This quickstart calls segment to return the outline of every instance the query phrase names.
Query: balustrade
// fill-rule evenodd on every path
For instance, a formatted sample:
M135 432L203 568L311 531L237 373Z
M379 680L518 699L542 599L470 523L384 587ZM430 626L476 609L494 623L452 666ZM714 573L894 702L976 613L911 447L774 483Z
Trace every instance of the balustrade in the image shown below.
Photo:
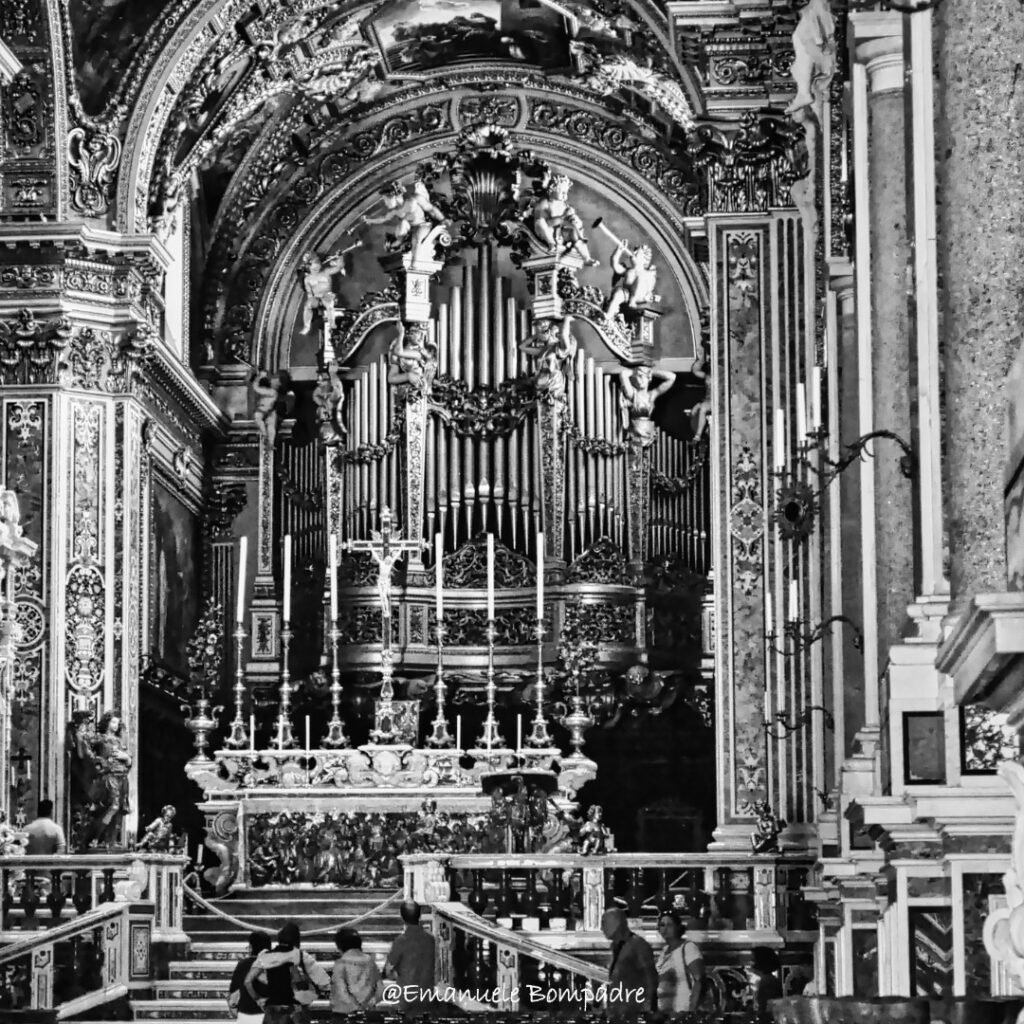
M672 907L685 918L692 931L809 932L817 929L813 908L801 895L813 862L807 856L696 854L613 854L586 857L574 854L530 854L502 856L465 854L420 854L404 856L407 895L425 903L459 900L480 916L489 915L500 923L534 929L598 931L605 907L622 906L631 918L642 919L653 928L658 912Z
M0 940L9 939L23 932L51 928L110 903L146 899L154 904L153 937L155 941L183 941L185 937L182 927L182 874L188 859L178 854L127 854L103 855L0 856L0 906L2 913Z

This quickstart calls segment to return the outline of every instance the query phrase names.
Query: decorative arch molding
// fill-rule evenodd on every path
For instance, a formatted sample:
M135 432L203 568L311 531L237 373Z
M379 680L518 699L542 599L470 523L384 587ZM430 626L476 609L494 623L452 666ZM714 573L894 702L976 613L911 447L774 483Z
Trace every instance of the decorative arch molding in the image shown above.
M319 199L278 253L265 279L265 289L254 316L255 329L248 361L256 365L277 365L283 355L279 344L298 308L298 290L294 286L295 267L304 253L344 234L368 199L388 181L408 175L410 171L459 135L451 129L402 148L400 162L386 159L387 152L374 153L374 166L341 181ZM610 195L630 194L631 203L621 204L638 223L664 261L665 269L673 276L686 305L686 317L696 340L700 335L699 309L710 301L705 278L684 244L685 224L682 213L638 173L594 150L583 156L566 140L536 133L512 131L516 148L529 149L580 184L603 190Z
M158 22L160 47L149 46L138 63L132 67L132 78L142 80L128 117L124 140L124 153L116 192L117 228L125 233L146 233L149 199L158 156L175 104L230 27L252 8L251 0L205 0L185 13L185 2ZM701 108L701 85L695 70L684 65L673 47L668 17L655 0L625 0L630 14L663 52L666 70L670 69L694 110ZM450 70L441 68L422 76L423 84L436 90L452 79ZM366 19L374 7L361 0L337 11L343 16ZM294 0L294 13L323 6L323 0ZM297 103L307 109L325 101ZM518 74L529 71L525 66Z

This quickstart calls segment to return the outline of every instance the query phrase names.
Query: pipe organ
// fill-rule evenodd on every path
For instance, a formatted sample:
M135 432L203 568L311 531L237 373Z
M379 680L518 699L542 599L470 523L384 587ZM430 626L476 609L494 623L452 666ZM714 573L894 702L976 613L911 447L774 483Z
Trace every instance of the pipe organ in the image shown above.
M433 340L438 370L424 436L424 520L419 528L425 538L441 532L447 553L483 532L492 532L508 547L535 559L535 536L551 526L543 522L537 410L528 390L532 375L531 361L519 348L532 331L531 310L513 295L513 279L498 272L498 259L489 244L467 257L457 284L431 287ZM628 546L628 422L618 375L621 365L590 327L578 322L573 332L581 343L568 367L565 411L565 558L570 563L599 541L608 539L632 559ZM388 383L389 359L376 348L364 363L353 357L345 405L346 451L360 455L343 463L342 539L368 538L383 507L402 508L403 469L397 388ZM659 431L650 452L652 475L647 555L677 555L694 571L707 572L709 535L706 452L697 444Z

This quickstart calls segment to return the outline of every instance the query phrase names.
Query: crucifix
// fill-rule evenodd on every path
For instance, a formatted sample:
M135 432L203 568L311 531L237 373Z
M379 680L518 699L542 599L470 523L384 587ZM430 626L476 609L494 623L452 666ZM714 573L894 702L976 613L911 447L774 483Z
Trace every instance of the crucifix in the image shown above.
M343 545L344 550L350 552L369 552L378 565L378 594L382 611L382 680L381 696L376 716L377 721L372 736L376 742L385 743L395 737L393 697L393 657L391 647L391 625L392 617L391 594L391 577L395 562L408 553L421 551L427 546L423 540L405 540L393 535L393 519L389 506L384 506L380 515L380 531L372 531L372 540L347 540Z

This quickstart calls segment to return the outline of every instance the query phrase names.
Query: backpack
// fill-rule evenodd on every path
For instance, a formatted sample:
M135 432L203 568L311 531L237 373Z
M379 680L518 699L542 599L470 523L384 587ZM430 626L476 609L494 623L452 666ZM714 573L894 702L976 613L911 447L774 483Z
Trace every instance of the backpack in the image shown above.
M295 1002L301 1006L308 1006L317 998L317 991L310 978L305 963L304 955L300 951L298 963L290 965L290 982Z

